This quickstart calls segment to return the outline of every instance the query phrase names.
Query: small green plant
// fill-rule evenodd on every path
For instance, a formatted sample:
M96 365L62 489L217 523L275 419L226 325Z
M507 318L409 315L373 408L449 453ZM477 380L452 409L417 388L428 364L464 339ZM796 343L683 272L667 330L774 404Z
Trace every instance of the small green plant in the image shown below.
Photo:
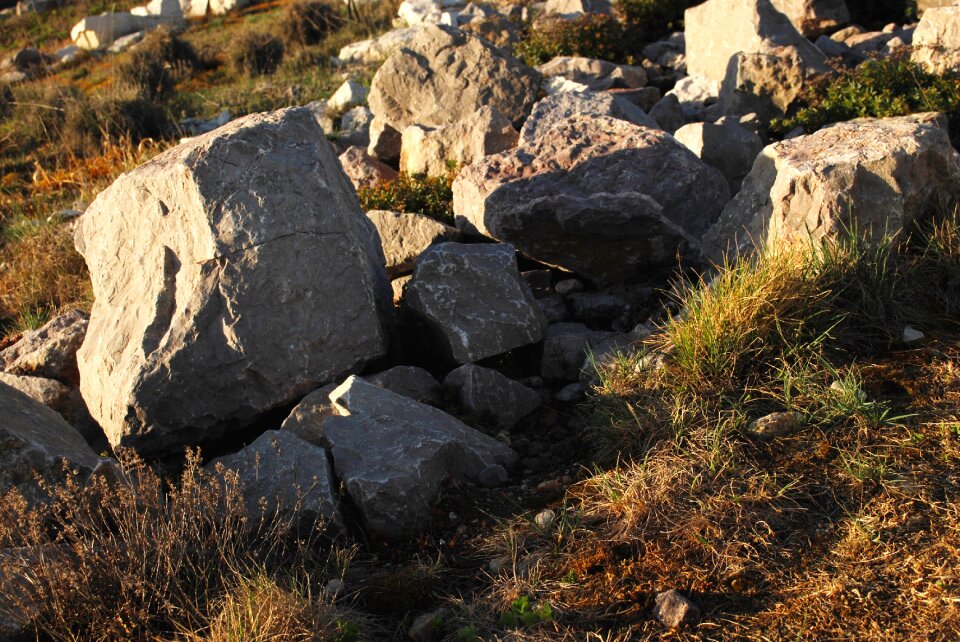
M579 56L621 62L630 62L626 53L623 28L615 18L604 14L589 13L572 20L542 18L528 28L525 36L514 48L514 54L529 65L534 66L545 63L557 56Z
M799 127L810 133L828 124L862 117L890 117L922 112L945 112L951 122L951 132L960 121L960 80L952 74L937 75L927 72L919 65L903 57L869 60L854 69L814 84L807 90L794 114L786 118L774 120L770 125L773 132L785 133Z
M479 642L480 640L476 627L473 625L466 625L457 630L456 636L457 642Z
M531 602L528 596L525 595L518 598L511 603L510 609L501 614L500 622L504 627L513 628L529 627L553 620L553 612L549 603L543 603L538 606L534 607Z
M363 210L388 210L400 212L420 213L445 223L452 224L454 219L452 204L452 184L456 174L456 168L451 168L445 177L431 177L402 173L395 179L379 183L371 187L362 187L357 191Z
M252 30L243 34L235 41L230 53L232 63L237 73L255 76L271 74L275 71L282 61L285 51L283 41L275 35L267 31L261 30Z

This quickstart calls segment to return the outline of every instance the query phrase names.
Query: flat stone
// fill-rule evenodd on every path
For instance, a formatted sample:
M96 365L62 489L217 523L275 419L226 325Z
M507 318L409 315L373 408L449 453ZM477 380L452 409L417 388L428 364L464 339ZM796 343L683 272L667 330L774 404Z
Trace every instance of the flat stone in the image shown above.
M540 396L536 391L510 379L497 371L472 364L466 364L450 372L443 381L444 387L452 392L460 406L473 415L494 418L500 428L509 429L540 406L541 401Z

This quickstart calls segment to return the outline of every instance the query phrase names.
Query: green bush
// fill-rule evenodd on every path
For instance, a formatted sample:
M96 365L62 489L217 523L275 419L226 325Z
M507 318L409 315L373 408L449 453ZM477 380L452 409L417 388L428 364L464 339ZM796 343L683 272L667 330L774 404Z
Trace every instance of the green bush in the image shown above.
M612 17L601 14L586 14L573 20L557 19L541 19L529 27L524 37L514 48L514 54L529 65L534 66L544 63L558 56L579 56L619 62L631 62L626 52L623 28L617 20Z
M956 76L930 74L920 66L904 58L870 60L851 71L847 71L812 86L801 99L800 105L792 116L771 122L771 131L783 134L799 126L809 133L825 125L861 117L890 117L922 112L937 111L946 113L951 122L951 132L960 132L956 127L960 122L960 82Z
M377 184L371 187L362 187L357 191L363 210L388 210L402 212L421 213L435 219L449 224L453 223L454 218L452 206L452 184L457 171L452 168L445 177L427 177L402 173L395 179Z
M301 45L313 45L318 43L328 35L337 31L344 25L344 21L335 8L323 0L302 0L288 5L281 18L279 25L280 33L284 41Z
M118 77L121 81L137 89L144 97L154 100L163 98L171 94L177 82L199 65L199 59L193 47L187 42L177 37L169 28L161 27L150 32L144 39L143 43L135 49L129 60L119 66Z
M240 36L235 42L230 52L232 64L238 73L255 76L273 73L282 61L285 51L284 44L280 38L267 31L249 31Z

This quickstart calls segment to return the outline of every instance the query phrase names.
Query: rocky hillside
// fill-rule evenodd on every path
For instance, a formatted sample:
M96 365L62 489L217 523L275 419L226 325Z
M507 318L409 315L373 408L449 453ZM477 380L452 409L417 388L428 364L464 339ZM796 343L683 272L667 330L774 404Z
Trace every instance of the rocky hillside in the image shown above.
M960 454L960 4L773 0L555 0L517 5L431 0L253 5L234 0L155 0L144 6L97 7L24 0L6 11L0 104L0 323L0 640L585 640L956 639L960 634L960 524L956 462Z

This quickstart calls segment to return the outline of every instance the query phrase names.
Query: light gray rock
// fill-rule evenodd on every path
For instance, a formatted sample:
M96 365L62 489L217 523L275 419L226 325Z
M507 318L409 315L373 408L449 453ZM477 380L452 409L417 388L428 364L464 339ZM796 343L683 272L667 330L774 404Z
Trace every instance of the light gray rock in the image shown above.
M544 379L554 380L579 381L581 368L593 347L612 337L614 333L590 330L586 325L579 323L556 323L547 327L541 362L541 374Z
M590 91L599 91L615 88L639 88L647 85L647 75L642 66L620 65L602 60L583 57L562 56L554 58L548 62L538 66L537 70L546 78L561 77L586 86Z
M347 64L361 64L366 65L381 63L403 46L411 42L418 33L422 30L422 26L395 29L371 39L355 42L345 46L339 52L337 57L340 62Z
M108 47L120 38L137 32L153 28L161 24L161 20L153 16L139 16L124 12L115 12L86 17L72 27L70 34L72 42L84 50L94 50Z
M408 126L440 127L466 119L482 107L488 106L498 110L517 129L529 113L536 99L540 76L535 70L506 55L485 40L450 27L430 26L419 33L414 40L390 56L374 77L368 102L377 119L401 132Z
M731 194L736 194L740 189L744 178L752 168L755 160L764 147L763 142L759 135L731 119L725 119L719 123L695 123L683 126L673 136L706 163L718 169L727 180Z
M516 456L510 448L471 428L444 412L373 385L353 375L331 394L330 398L341 416L329 418L323 423L323 430L333 456L335 470L369 529L377 536L394 539L417 532L429 524L431 509L444 483L449 480L474 481L492 469L505 470L515 462Z
M452 392L460 406L472 415L493 418L500 428L509 429L540 406L541 400L539 393L534 390L514 381L495 370L470 364L466 364L450 372L443 381L444 387Z
M765 123L776 117L784 115L802 94L808 79L812 75L794 48L786 47L762 53L737 53L731 58L727 76L721 88L718 102L721 113L735 116L756 113Z
M345 173L356 189L373 186L380 183L396 179L398 175L397 171L375 158L371 157L363 147L350 146L338 158Z
M60 412L66 403L70 394L70 389L62 383L55 380L32 376L24 376L5 373L0 373L0 382L21 392L36 401L55 410Z
M740 254L755 250L759 246L782 246L793 242L806 244L844 233L852 227L858 235L897 233L945 198L956 197L960 175L960 160L936 114L922 114L882 119L863 119L840 123L807 136L801 136L765 147L737 195L726 207L719 221L704 237L704 251L709 259L720 263L726 253Z
M957 4L957 0L917 0L917 9L921 16L929 9L939 7L949 7Z
M505 244L489 245L473 245L445 243L430 248L421 255L404 299L405 306L424 321L434 334L438 348L446 358L456 363L472 362L540 341L546 323L529 288L519 275L514 247Z
M266 431L248 446L236 453L213 460L206 468L213 473L222 470L236 471L248 516L254 520L279 518L300 531L325 530L332 526L338 528L342 525L331 467L325 450L298 437L291 431Z
M795 28L803 35L811 39L845 24L850 21L850 14L844 0L771 0L774 8L786 15Z
M348 80L343 83L330 97L327 101L327 112L333 114L341 114L353 107L362 106L366 100L370 89L353 80Z
M372 112L364 106L357 106L346 111L340 118L339 129L337 136L337 144L365 148L369 146L370 138L369 132L373 117Z
M931 73L941 74L945 72L955 72L960 70L960 6L929 8L924 12L913 36L913 48L910 59L924 66Z
M674 589L657 594L655 599L654 616L666 627L672 629L695 624L700 620L700 609L690 600Z
M517 150L494 155L463 169L453 184L453 203L459 229L515 245L521 253L545 264L572 271L599 283L627 282L649 275L651 271L675 264L677 255L698 247L699 238L716 218L729 198L729 189L723 176L666 133L608 117L575 116L541 134L536 141Z
M0 352L0 370L14 374L51 378L64 382L79 382L76 361L76 353L83 341L89 321L89 314L80 310L73 310L53 319L39 329L26 332L18 342Z
M392 308L382 253L374 227L361 211L354 191L310 111L294 108L248 116L164 153L118 179L97 197L77 223L76 244L91 270L95 300L85 341L77 355L84 400L113 445L131 445L147 455L222 435L233 427L253 422L266 410L280 406L381 356L386 350L385 317Z
M808 72L821 72L827 70L823 54L799 33L786 16L775 9L769 0L710 0L685 11L686 69L690 75L703 77L718 83L723 82L727 74L731 58L738 53L765 54L786 47L792 47Z
M16 488L30 504L35 503L46 496L37 483L36 475L50 482L62 481L64 475L63 460L73 469L87 476L98 463L98 458L75 429L53 410L5 384L0 383L0 493Z
M396 366L385 371L363 377L367 382L418 402L435 406L440 404L440 383L427 371L422 368L411 366Z
M641 109L627 100L614 94L594 92L566 92L549 96L537 102L520 132L520 140L522 145L527 147L535 145L540 137L553 127L575 116L587 117L592 116L606 116L653 128L658 126L656 121L650 117Z
M425 215L417 213L400 213L382 210L367 211L367 216L376 228L379 234L386 261L387 274L391 279L413 271L417 258L430 246L445 242L458 240L459 231L455 228L439 222Z
M412 125L402 131L400 170L412 174L426 174L432 176L444 176L448 174L450 162L462 167L479 160L485 156L507 150L516 146L519 135L509 120L492 107L484 106L463 120L445 126L434 128Z
M597 13L611 15L614 13L613 6L609 0L547 0L543 6L543 12L546 14L556 15L563 18L570 19L589 13Z

